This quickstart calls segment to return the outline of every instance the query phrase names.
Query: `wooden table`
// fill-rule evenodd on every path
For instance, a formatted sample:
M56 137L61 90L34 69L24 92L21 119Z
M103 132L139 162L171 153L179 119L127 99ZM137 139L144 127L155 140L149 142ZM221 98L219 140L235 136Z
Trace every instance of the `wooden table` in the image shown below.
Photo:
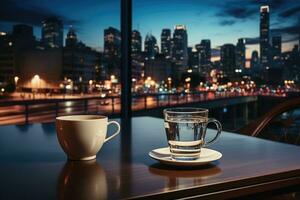
M162 165L148 156L148 152L155 148L167 146L162 119L147 117L133 118L132 127L132 140L120 141L120 136L105 144L97 156L97 160L88 162L68 162L65 155L59 145L56 136L54 123L16 126L0 126L0 199L98 199L139 198L170 199L187 197L209 199L222 199L239 197L293 186L300 184L300 151L299 147L226 132L223 132L218 142L210 147L223 153L223 157L218 161L206 166L195 168L176 168Z

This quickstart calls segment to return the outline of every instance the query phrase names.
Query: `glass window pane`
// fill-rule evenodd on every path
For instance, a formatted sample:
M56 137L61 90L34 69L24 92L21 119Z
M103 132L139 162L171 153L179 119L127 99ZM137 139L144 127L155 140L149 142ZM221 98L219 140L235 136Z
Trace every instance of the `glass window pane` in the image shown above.
M171 2L154 0L150 1L133 0L133 69L135 69L133 91L137 94L146 93L149 97L145 98L143 107L170 106L208 106L211 111L211 115L223 121L225 129L234 130L243 126L261 115L283 100L293 92L299 92L298 88L300 71L299 34L299 14L294 10L295 6L299 6L300 2L276 1L235 1L231 0L217 1L212 0L204 1L189 0L185 1L176 0ZM265 100L270 98L270 104L264 104ZM248 96L257 97L257 100L253 101ZM138 109L137 103L134 102L133 108ZM209 103L213 100L219 100L218 103ZM159 95L150 97L149 93ZM238 96L241 100L236 101ZM279 102L278 97L282 98Z
M0 104L0 124L10 124L28 122L54 121L56 115L65 115L83 113L91 113L108 114L120 111L120 101L118 97L120 90L120 14L120 0L107 1L103 0L91 0L81 1L61 0L21 1L5 0L0 2L0 96L1 100ZM27 107L23 105L23 101L32 100ZM95 99L86 100L91 97Z

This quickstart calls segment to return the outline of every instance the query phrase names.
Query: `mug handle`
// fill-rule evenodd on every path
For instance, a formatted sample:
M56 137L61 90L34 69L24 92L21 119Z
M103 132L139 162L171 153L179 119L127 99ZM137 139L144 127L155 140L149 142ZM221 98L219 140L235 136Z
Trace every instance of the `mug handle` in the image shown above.
M206 134L207 126L209 123L214 123L216 125L217 129L217 133L215 137L210 141L204 143L204 147L207 146L208 146L215 142L220 135L222 130L222 126L220 122L217 120L213 118L209 118L207 123L206 125L205 132Z
M114 137L119 134L121 128L119 123L115 121L110 121L109 123L108 121L108 126L111 124L116 124L117 126L117 131L113 134L105 139L104 142L104 143L108 141Z

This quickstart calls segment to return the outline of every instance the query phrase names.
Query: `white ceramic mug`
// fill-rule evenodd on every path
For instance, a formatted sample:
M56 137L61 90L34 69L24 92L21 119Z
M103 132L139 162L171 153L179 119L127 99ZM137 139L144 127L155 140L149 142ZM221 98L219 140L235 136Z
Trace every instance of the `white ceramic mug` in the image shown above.
M73 115L71 116L62 116L56 118L56 126L57 136L60 144L64 151L67 155L69 160L88 160L95 159L97 153L100 149L104 143L116 136L120 131L120 126L118 122L114 121L108 122L108 118L106 116L96 115ZM110 124L117 124L117 131L106 139L107 127Z

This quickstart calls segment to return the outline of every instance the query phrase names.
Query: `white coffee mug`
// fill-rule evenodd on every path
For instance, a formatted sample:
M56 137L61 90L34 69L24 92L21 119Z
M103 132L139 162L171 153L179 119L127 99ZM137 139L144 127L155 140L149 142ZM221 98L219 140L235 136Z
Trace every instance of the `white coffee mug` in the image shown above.
M56 124L57 136L60 144L64 151L67 155L69 160L88 160L95 159L97 153L100 149L104 143L116 136L120 131L120 126L118 122L114 121L108 122L108 118L106 116L96 115L73 115L71 116L62 116L56 118ZM117 131L106 139L107 127L110 124L117 124Z

